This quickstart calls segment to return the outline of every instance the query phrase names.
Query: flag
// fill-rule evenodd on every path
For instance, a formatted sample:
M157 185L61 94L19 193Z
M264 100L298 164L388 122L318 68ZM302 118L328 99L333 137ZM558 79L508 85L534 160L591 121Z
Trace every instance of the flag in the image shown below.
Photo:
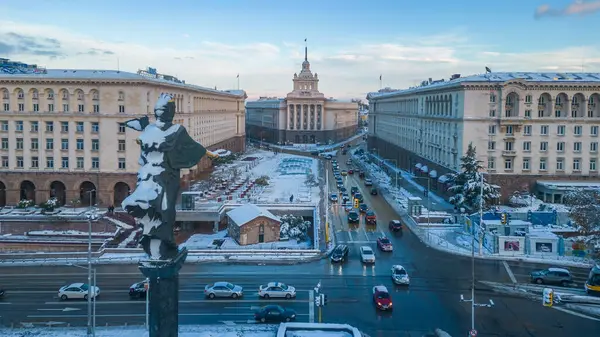
M238 72L237 77L239 80L239 74Z
M382 78L382 75L380 75L379 79L381 82Z
M486 72L487 73L491 73L492 72L490 68L486 66L485 68Z

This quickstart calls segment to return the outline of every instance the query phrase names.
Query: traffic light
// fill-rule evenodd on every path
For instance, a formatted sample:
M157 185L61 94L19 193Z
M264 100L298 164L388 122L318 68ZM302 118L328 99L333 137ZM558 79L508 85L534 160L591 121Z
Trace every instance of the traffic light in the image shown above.
M503 224L507 224L507 213L502 213L501 216L501 223Z
M321 299L322 301L321 295L317 295L319 296L316 296L315 300L315 304L318 308L319 307L321 306Z
M354 208L359 208L359 200L356 198L354 198Z
M544 306L551 307L553 304L553 290L550 288L544 288L543 293L543 304Z
M321 298L321 302L322 306L328 305L327 304L328 300L327 299L327 295L325 294L321 294L322 300Z

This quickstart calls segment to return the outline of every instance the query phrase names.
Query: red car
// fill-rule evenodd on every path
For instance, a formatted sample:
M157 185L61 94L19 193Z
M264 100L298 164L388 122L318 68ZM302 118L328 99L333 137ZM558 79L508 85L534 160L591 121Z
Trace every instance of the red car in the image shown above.
M378 310L392 310L393 306L392 300L390 295L386 287L382 285L373 287L373 300Z
M351 169L350 169L346 172L350 175L351 175L355 172Z
M393 247L391 242L388 238L382 237L381 237L377 239L377 244L378 248L382 251L389 252L393 251Z

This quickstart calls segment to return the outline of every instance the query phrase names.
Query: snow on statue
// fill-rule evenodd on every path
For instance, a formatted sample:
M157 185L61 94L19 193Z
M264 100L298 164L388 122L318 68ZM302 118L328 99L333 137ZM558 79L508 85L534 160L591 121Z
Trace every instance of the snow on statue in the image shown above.
M139 160L141 167L138 172L136 190L122 202L122 207L142 225L143 233L140 243L151 259L166 260L174 258L178 254L178 249L174 239L173 227L176 215L175 204L178 196L180 181L180 169L190 168L197 164L205 154L212 158L217 157L191 138L183 126L173 123L175 111L175 105L172 95L162 93L154 107L155 122L151 124L147 116L127 121L125 126L141 132L137 142L141 148L141 154Z

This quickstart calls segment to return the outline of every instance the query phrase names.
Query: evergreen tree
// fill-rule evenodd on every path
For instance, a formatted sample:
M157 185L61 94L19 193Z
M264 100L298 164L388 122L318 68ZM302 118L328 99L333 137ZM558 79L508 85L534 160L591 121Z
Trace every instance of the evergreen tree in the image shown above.
M461 166L462 172L454 176L453 181L453 185L448 190L455 195L450 198L450 202L458 209L465 208L475 211L479 210L480 203L482 174L480 172L483 168L480 161L476 159L476 148L470 142L467 152L461 159ZM483 177L483 205L485 210L492 204L494 200L500 197L499 190L499 186L489 184Z

